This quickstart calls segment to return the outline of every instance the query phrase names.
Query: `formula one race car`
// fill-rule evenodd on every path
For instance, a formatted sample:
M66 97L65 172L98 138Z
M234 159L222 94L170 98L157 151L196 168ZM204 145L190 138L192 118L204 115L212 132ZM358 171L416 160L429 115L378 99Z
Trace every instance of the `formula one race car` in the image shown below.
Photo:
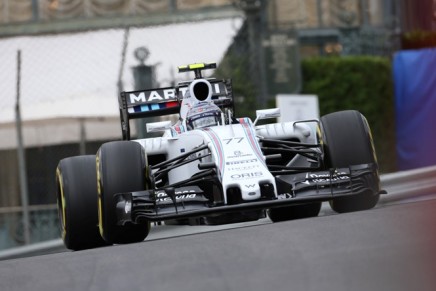
M281 115L278 108L256 111L256 120L235 117L231 81L202 77L202 70L216 68L214 63L179 66L179 72L195 72L195 80L180 83L175 87L152 89L120 93L119 103L123 141L105 142L95 155L77 156L61 160L57 169L57 195L63 241L68 248L75 250L97 247L102 245L140 242L149 234L151 222L202 224L216 224L246 221L268 217L274 222L317 216L323 201L328 201L333 210L340 213L374 208L381 193L377 161L369 126L364 116L353 110L331 113L319 119L257 125L259 120L276 118ZM163 117L170 114L177 114L178 121L161 121L146 124L148 132L162 132L162 136L132 140L130 132L130 119L154 116Z

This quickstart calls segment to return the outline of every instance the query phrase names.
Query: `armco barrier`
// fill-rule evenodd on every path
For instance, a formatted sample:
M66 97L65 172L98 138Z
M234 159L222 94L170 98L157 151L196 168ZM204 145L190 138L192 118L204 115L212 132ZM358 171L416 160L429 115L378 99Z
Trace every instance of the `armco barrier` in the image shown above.
M418 196L428 196L436 193L436 166L433 166L422 168L381 175L381 180L382 188L389 193L386 195L382 195L379 203L385 204L403 200L416 198Z
M10 259L33 256L58 252L66 250L61 239L55 239L57 240L52 240L45 242L38 243L32 244L25 246L8 249L0 252L0 260Z
M436 193L436 166L423 168L381 175L382 188L389 193L385 195L382 195L379 204L387 204L408 199L413 199L425 197L434 197ZM61 239L58 239L41 243L0 251L0 260L18 258L38 255L58 252L66 250Z

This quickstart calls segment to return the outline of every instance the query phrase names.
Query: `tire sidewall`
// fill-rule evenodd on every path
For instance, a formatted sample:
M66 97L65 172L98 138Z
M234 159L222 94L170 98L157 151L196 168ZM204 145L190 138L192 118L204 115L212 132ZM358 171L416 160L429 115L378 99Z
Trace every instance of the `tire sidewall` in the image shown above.
M132 141L117 141L103 144L98 151L96 159L97 168L98 194L98 206L99 228L101 236L109 243L128 243L141 241L147 236L150 227L149 224L135 224L117 225L116 208L116 198L115 194L146 190L148 186L147 185L146 173L147 165L145 153L141 145Z
M325 169L347 167L352 165L367 164L375 164L376 184L371 187L374 191L369 191L360 195L333 199L329 202L333 210L340 213L362 210L366 210L374 207L379 200L380 182L378 171L378 166L376 154L371 132L369 125L366 119L360 112L353 110L348 110L331 113L321 118L322 139L324 151L324 163Z
M321 118L321 122L322 136L324 148L325 162L326 169L331 168L347 167L351 165L377 163L374 145L373 145L371 132L365 117L360 112L353 110L341 111L326 115Z
M67 248L74 250L86 249L106 245L99 233L97 226L98 219L97 202L97 195L95 161L95 155L86 155L67 158L60 161L56 170L56 190L60 227L63 241Z

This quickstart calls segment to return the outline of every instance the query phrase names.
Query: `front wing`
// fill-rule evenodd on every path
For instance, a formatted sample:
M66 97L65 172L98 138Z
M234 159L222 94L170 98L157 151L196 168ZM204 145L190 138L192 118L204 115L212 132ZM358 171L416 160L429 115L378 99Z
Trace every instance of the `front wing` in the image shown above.
M226 213L280 207L305 203L327 201L340 197L359 195L365 193L376 195L384 192L379 190L379 178L375 164L363 164L342 168L331 169L327 171L308 172L282 175L275 176L279 194L266 197L256 201L248 201L243 203L231 205L216 205L210 202L198 186L189 186L177 188L171 188L156 190L149 190L116 194L116 210L119 226L128 223L140 223L146 221L158 221L206 216L212 214Z

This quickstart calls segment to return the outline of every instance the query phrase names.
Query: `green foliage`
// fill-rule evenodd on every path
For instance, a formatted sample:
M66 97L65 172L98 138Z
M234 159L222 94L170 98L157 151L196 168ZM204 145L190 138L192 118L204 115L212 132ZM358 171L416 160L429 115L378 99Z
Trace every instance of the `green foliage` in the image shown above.
M235 105L235 115L238 117L249 117L254 121L255 111L257 109L255 95L256 97L255 88L251 80L248 69L249 67L247 58L242 56L238 56L235 54L228 54L224 60L220 63L218 68L215 72L214 77L224 79L231 78L232 80L233 93Z
M367 119L372 131L381 172L391 172L396 171L395 126L391 64L389 59L380 57L360 56L353 57L319 57L302 60L303 86L301 94L316 94L319 98L320 112L321 116L332 112L351 109L360 111ZM233 53L228 53L217 69L215 74L216 78L232 78L235 101L236 115L240 117L245 116L250 117L254 120L255 111L258 107L255 99L256 88L250 79L249 65L246 56ZM268 106L275 107L274 101L269 99Z
M393 97L393 89L390 60L386 58L365 56L357 56L355 57L320 57L303 60L302 64L303 80L302 94L318 94L320 107L320 115L322 115L336 111L352 109L360 111L367 119L372 130L377 153L382 172L396 171L395 138L395 123Z

